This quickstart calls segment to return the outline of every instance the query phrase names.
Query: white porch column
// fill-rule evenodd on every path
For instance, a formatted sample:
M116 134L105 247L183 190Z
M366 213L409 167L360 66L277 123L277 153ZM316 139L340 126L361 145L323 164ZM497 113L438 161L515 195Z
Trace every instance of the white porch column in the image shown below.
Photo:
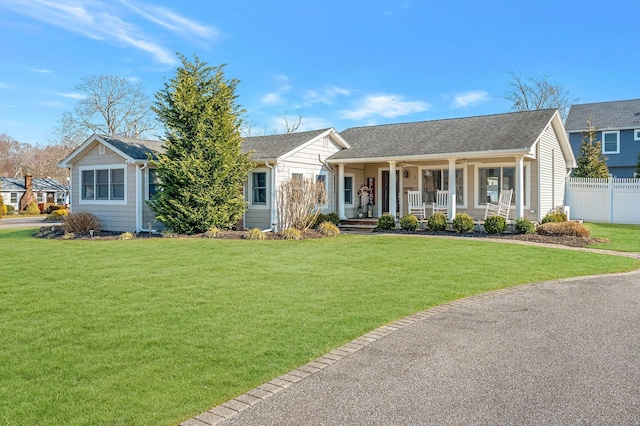
M455 217L456 213L456 167L455 169L456 162L456 158L449 158L449 169L448 173L449 177L448 183L449 199L448 213L448 217L451 221Z
M516 198L515 202L516 212L516 219L524 217L524 177L524 157L521 156L516 158Z
M344 164L338 164L338 214L340 219L347 219L345 212L344 187Z
M396 174L396 161L389 161L389 213L395 217L396 217L397 194L396 189L397 185Z

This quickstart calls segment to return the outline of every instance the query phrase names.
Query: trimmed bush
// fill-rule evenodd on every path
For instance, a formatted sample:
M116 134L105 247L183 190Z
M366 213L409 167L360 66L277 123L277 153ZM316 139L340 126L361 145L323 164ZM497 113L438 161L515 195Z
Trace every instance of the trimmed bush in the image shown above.
M506 221L504 217L493 215L486 218L484 224L485 231L489 234L499 234L503 233L506 228Z
M378 220L377 225L379 229L384 230L388 230L395 229L396 225L394 216L390 214L384 214L378 218Z
M132 240L136 238L136 235L133 233L129 232L125 232L121 234L118 239L121 240Z
M44 219L47 221L59 221L64 219L64 218L67 214L67 210L65 209L58 209L60 210L55 210L48 214L46 218Z
M282 238L288 240L301 240L302 238L302 234L299 229L293 228L288 228L284 230L281 233Z
M0 217L7 214L7 206L4 204L3 199L3 198L0 194Z
M317 227L317 231L322 235L326 237L330 237L340 235L341 233L340 229L334 224L330 222L326 221L324 222L323 222Z
M328 222L333 224L337 226L340 224L340 218L336 212L331 212L327 214L322 213L317 216L315 220L310 220L309 223L310 227L315 229L324 222Z
M564 222L549 222L541 225L535 230L539 235L556 236L565 236L588 237L590 236L590 231L583 225L577 222L569 221Z
M428 219L427 224L428 228L436 232L445 231L447 227L447 220L446 216L442 213L435 213Z
M246 231L243 237L244 239L253 240L264 240L266 239L266 235L262 231L260 228L253 228L247 231Z
M55 204L48 206L46 213L53 213L54 211L61 210L66 210L66 207L63 205L58 205Z
M75 239L75 234L71 232L65 232L62 237L63 240L68 240Z
M14 206L10 205L5 205L6 211L6 215L13 215L15 214L15 210Z
M404 230L415 230L418 226L418 220L416 216L412 214L408 214L403 216L400 220L400 227Z
M549 223L556 223L565 222L567 221L567 217L565 213L559 211L555 211L553 212L548 214L543 218L541 222L542 224Z
M535 227L534 223L525 218L520 218L516 220L515 227L515 232L519 234L528 234L535 233Z
M98 232L102 229L98 217L92 213L86 212L80 212L76 213L73 213L67 216L64 220L62 226L65 232L79 234L88 234L90 230Z
M465 213L457 213L455 217L452 222L452 228L456 233L460 233L469 232L474 230L474 222L472 217Z
M217 238L220 236L221 232L221 231L219 228L215 227L211 227L204 233L204 237L207 238Z
M32 201L27 207L25 210L26 213L30 215L37 215L41 214L40 210L36 202Z
M165 238L173 238L178 236L179 234L176 232L172 230L168 229L162 231L162 237Z

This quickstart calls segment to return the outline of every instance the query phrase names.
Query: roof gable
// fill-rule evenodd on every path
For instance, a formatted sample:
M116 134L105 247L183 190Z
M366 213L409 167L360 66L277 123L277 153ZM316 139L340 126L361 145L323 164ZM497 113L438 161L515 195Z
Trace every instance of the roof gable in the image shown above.
M535 144L543 131L557 113L555 109L542 110L430 121L352 128L344 130L341 135L353 148L341 151L331 156L329 160L349 159L382 158L427 156L443 156L449 154L489 152L529 152Z
M138 139L93 135L59 163L59 167L71 167L76 160L80 158L97 143L101 143L108 147L126 160L132 162L144 162L148 161L148 155L155 157L156 153L164 151L162 141Z
M254 151L252 155L254 160L267 160L271 159L284 158L304 148L325 136L331 137L335 143L344 148L348 148L349 144L332 128L325 128L325 129L303 132L297 132L285 134L250 137L244 138L242 145L243 152L247 152Z
M577 104L570 107L565 126L566 130L571 133L580 132L584 131L587 126L587 120L590 120L592 125L600 130L613 129L619 129L640 128L640 99L628 100L582 104Z

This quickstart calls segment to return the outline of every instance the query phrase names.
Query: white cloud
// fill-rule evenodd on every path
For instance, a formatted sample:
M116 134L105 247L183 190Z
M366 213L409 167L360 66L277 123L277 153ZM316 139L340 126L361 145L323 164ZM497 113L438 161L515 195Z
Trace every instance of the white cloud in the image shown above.
M61 108L60 109L67 107L66 106L63 102L57 101L37 101L36 103L47 107L57 108Z
M421 101L405 101L404 96L389 94L383 94L379 95L371 95L367 96L361 100L355 109L341 111L342 117L346 119L360 120L368 118L375 115L381 116L387 118L393 118L397 117L425 111L429 109L429 104Z
M169 9L153 6L148 6L151 12L143 11L140 7L134 6L129 2L121 1L128 9L114 7L114 4L106 1L50 0L31 0L27 2L20 0L1 0L0 8L6 8L31 18L95 40L120 44L149 53L159 63L171 65L175 65L178 61L172 50L157 42L161 38L156 34L149 34L140 27L125 19L125 10L132 10L149 21L174 33L189 37L205 38L209 40L218 34L214 28L203 25L179 15Z
M82 94L78 93L70 92L52 92L55 94L62 97L79 100L85 98L86 96Z
M282 100L281 94L276 92L272 92L267 94L261 99L262 103L271 105L280 103Z
M474 103L481 102L485 102L490 100L490 97L488 93L484 91L473 91L465 93L459 95L454 98L453 108L462 108Z
M340 96L350 96L349 90L345 89L335 86L330 86L324 89L316 90L307 90L304 94L304 100L307 106L312 105L318 103L322 103L328 105L333 104L336 98Z
M10 89L11 87L11 86L5 83L1 82L0 83L0 89Z

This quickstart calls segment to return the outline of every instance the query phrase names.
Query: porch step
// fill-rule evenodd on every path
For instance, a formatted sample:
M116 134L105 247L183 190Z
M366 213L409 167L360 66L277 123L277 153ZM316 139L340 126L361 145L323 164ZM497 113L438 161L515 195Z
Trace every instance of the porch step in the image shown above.
M377 218L363 218L361 219L347 219L341 220L339 227L340 227L341 231L372 232L377 226Z

